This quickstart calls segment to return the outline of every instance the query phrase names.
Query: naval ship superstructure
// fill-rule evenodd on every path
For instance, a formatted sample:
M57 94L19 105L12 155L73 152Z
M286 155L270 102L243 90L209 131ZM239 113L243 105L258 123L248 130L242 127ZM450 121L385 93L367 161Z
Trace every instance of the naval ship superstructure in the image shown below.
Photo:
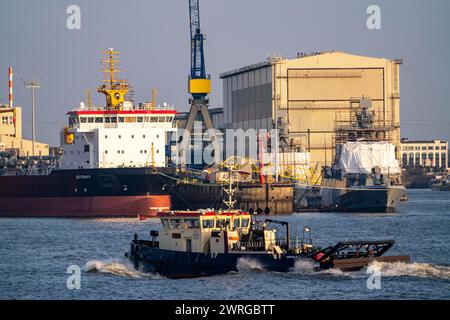
M152 215L161 210L168 210L172 206L166 176L172 175L174 170L167 167L167 149L169 132L174 131L172 123L177 112L167 107L159 108L154 101L135 106L128 98L130 87L126 81L116 78L119 52L110 49L104 52L103 69L106 76L98 91L106 96L106 105L100 106L84 105L84 103L68 112L68 125L61 132L62 155L54 169L46 171L25 171L18 168L3 171L0 177L0 216L20 217L24 216L75 217L112 217Z
M360 107L355 113L350 126L336 126L336 151L333 165L324 167L322 173L322 182L320 194L321 198L321 206L323 210L331 210L353 212L394 212L397 204L406 193L405 189L401 181L401 169L396 154L394 145L386 140L386 132L389 128L374 125L374 113L371 109L371 101L365 99L360 101Z

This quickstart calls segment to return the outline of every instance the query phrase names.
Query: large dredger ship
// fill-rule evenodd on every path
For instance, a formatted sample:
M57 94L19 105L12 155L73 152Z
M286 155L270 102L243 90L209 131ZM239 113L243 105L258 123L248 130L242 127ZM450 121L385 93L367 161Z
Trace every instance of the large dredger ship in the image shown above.
M46 172L15 169L3 171L0 177L0 216L25 217L44 216L55 217L108 217L152 215L161 210L168 210L171 205L169 190L164 177L172 174L173 169L167 167L166 150L168 133L173 130L173 122L176 111L167 107L159 108L154 102L135 105L127 99L130 87L125 80L116 79L119 52L110 49L104 52L103 69L105 76L103 83L97 90L106 96L106 104L102 107L81 104L68 112L68 125L61 133L63 154L59 160L56 169Z

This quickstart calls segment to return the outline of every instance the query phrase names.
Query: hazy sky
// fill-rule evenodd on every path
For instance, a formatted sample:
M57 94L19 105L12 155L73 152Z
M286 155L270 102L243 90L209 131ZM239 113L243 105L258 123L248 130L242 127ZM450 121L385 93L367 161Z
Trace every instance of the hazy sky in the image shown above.
M213 80L212 107L222 106L222 84L218 74L246 65L264 61L269 54L280 54L286 57L295 57L297 52L336 50L368 56L405 59L401 69L401 136L416 139L444 138L450 141L450 87L449 82L450 60L450 0L413 1L409 0L382 1L370 0L200 0L202 29L207 34L206 51L207 70ZM180 112L188 110L187 77L189 70L189 45L188 0L10 0L0 0L0 100L8 101L7 68L11 64L15 69L15 104L24 106L24 135L30 138L31 126L30 92L23 88L20 78L42 78L42 87L37 94L37 139L59 146L59 130L66 122L65 113L84 99L84 89L93 88L95 102L104 104L104 97L94 92L102 77L100 67L101 51L111 47L121 50L123 76L135 89L135 100L139 102L151 100L151 88L159 89L159 100L174 104ZM366 9L372 3L381 7L381 30L368 30L366 26ZM73 4L81 6L81 30L66 29L67 7Z

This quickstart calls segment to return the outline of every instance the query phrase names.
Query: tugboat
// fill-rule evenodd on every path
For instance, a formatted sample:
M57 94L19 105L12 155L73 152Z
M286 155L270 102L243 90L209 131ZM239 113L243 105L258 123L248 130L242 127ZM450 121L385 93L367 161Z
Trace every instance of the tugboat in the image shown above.
M125 254L133 263L135 268L147 273L156 273L171 278L183 278L209 276L238 271L239 259L250 259L258 262L262 269L267 271L288 272L294 268L298 261L310 261L314 263L314 271L336 268L345 271L354 271L362 269L374 261L391 262L409 262L409 256L381 256L393 246L395 240L375 241L345 241L323 249L314 245L308 240L297 241L289 237L290 224L283 221L267 219L262 223L255 222L248 212L234 211L215 211L201 210L199 211L162 212L158 214L162 224L162 231L154 230L150 232L151 240L138 239L136 233L131 243L130 251ZM278 237L277 229L270 226L274 224L284 225L287 233L284 237ZM305 226L304 231L309 232L309 228Z
M125 254L133 263L135 268L144 272L157 273L170 278L180 278L210 276L232 272L238 272L239 259L250 259L257 262L265 271L289 272L300 261L310 261L314 263L316 271L337 268L347 271L360 270L374 261L393 262L409 262L409 256L392 256L386 257L382 255L393 246L395 240L373 241L348 241L324 248L313 245L310 235L310 227L304 227L302 240L290 238L290 224L287 222L269 219L258 222L253 213L233 209L233 191L231 184L225 190L229 197L224 202L229 206L229 210L219 211L209 210L187 211L171 211L159 212L157 216L161 221L162 229L150 231L150 239L141 239L135 234L131 244L130 251ZM277 229L276 225L284 226L284 232Z

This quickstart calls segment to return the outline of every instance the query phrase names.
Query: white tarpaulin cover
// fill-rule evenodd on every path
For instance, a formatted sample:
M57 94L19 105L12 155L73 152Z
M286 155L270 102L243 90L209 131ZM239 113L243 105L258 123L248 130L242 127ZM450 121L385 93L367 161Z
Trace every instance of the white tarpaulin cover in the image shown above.
M395 146L386 142L347 142L342 146L339 163L339 167L346 173L371 173L372 169L377 166L381 168L381 173L385 174L390 173L392 174L401 173L399 163L395 156Z

